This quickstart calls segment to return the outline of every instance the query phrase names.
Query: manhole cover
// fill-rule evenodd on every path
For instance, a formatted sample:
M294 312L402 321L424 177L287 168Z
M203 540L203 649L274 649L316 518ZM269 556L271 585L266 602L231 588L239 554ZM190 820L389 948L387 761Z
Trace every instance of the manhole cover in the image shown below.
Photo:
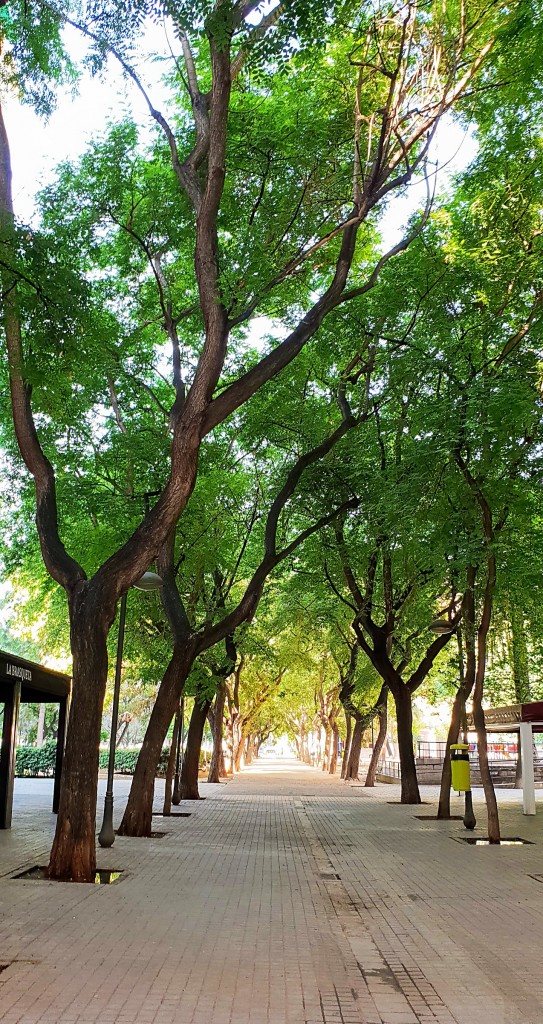
M85 884L108 885L116 883L120 878L123 873L123 869L116 870L114 869L97 869L92 883L82 883ZM35 866L31 868L12 876L12 879L40 880L57 882L59 880L47 878L47 868L44 866ZM80 884L78 883L73 883L72 880L67 880L72 884Z

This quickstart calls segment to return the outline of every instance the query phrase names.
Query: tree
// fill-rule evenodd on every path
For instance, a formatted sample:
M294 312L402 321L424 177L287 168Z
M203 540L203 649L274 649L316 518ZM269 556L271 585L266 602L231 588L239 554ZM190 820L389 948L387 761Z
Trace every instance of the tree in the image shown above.
M147 11L105 2L88 23L79 12L77 24L95 47L92 58L98 66L110 53L142 93L167 145L173 178L178 184L177 217L193 238L194 274L189 303L201 342L191 366L181 367L179 334L182 312L171 305L162 280L162 255L151 250L164 334L172 349L174 397L168 412L172 432L169 467L154 505L132 532L89 573L63 543L57 491L58 452L47 453L36 425L39 405L46 414L45 388L31 387L31 345L22 297L28 276L13 212L9 147L4 125L0 123L0 226L5 257L2 265L3 321L7 346L13 420L20 453L35 484L38 532L45 566L67 594L73 661L73 692L60 808L49 868L50 877L91 880L95 867L94 830L99 727L107 673L107 639L119 598L148 568L182 515L195 485L202 439L287 366L316 333L331 309L370 289L389 254L368 269L356 241L370 215L393 190L404 186L424 160L439 117L471 88L503 27L512 19L517 6L473 3L467 8L452 1L429 14L424 4L366 12L344 5L337 26L328 6L297 4L262 18L257 30L247 20L251 5L181 5L171 12L183 54L187 101L173 127L151 102L130 61L130 50ZM244 122L251 148L261 148L259 107L264 81L277 93L290 86L290 125L297 123L302 81L312 110L321 112L309 149L317 157L308 175L299 164L286 189L281 174L268 182L259 174L248 179L244 166L235 162L236 126ZM232 381L227 362L229 347L256 311L275 307L289 328L283 340ZM44 30L23 4L15 6L18 23L25 27L20 39L19 79L29 81ZM60 15L39 3L38 14L45 10L58 38L59 21L75 22L66 9ZM264 196L273 202L277 193L279 218L257 216ZM170 668L173 677L198 643L191 637ZM349 105L334 87L330 59L348 89ZM286 51L291 78L278 76L275 62ZM283 121L272 131L271 152L285 133ZM316 23L327 50L310 45ZM236 232L229 230L227 218L234 196ZM259 70L252 81L247 71L255 58ZM240 205L244 215L244 231L239 234ZM349 139L331 150L331 140ZM314 203L317 182L325 184Z

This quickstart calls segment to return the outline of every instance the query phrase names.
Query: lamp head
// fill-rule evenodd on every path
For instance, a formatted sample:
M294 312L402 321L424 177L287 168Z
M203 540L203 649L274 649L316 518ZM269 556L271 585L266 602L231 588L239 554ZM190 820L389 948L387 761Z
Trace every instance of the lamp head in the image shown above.
M148 571L143 574L133 585L134 588L143 591L153 591L159 589L163 584L162 578L156 573Z
M445 635L451 633L456 629L456 625L445 619L436 619L429 624L429 630L439 635Z

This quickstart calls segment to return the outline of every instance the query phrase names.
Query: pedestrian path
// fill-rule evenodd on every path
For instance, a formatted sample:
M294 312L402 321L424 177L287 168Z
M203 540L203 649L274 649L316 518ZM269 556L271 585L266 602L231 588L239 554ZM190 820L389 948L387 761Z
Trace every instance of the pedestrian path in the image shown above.
M264 1024L543 1024L541 953L543 946L543 807L535 818L524 818L515 793L501 793L503 832L532 840L533 846L476 848L465 845L462 823L416 818L435 811L436 790L424 791L433 804L416 808L400 806L397 786L354 787L293 761L259 761L225 785L200 787L207 799L181 805L191 816L156 820L162 839L117 838L113 849L99 852L99 866L124 872L114 886L96 886L13 879L23 868L46 862L54 824L50 808L51 784L47 779L17 782L12 832L0 833L0 1022L12 1024ZM125 779L116 781L115 812L119 817L129 786Z

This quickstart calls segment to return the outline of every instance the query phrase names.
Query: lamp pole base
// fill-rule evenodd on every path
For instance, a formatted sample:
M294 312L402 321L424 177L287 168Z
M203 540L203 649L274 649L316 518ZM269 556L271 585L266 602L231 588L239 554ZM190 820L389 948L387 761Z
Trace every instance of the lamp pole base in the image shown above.
M114 845L115 838L115 833L113 827L113 794L106 794L104 804L104 813L102 826L98 838L99 845L103 848L108 848Z

